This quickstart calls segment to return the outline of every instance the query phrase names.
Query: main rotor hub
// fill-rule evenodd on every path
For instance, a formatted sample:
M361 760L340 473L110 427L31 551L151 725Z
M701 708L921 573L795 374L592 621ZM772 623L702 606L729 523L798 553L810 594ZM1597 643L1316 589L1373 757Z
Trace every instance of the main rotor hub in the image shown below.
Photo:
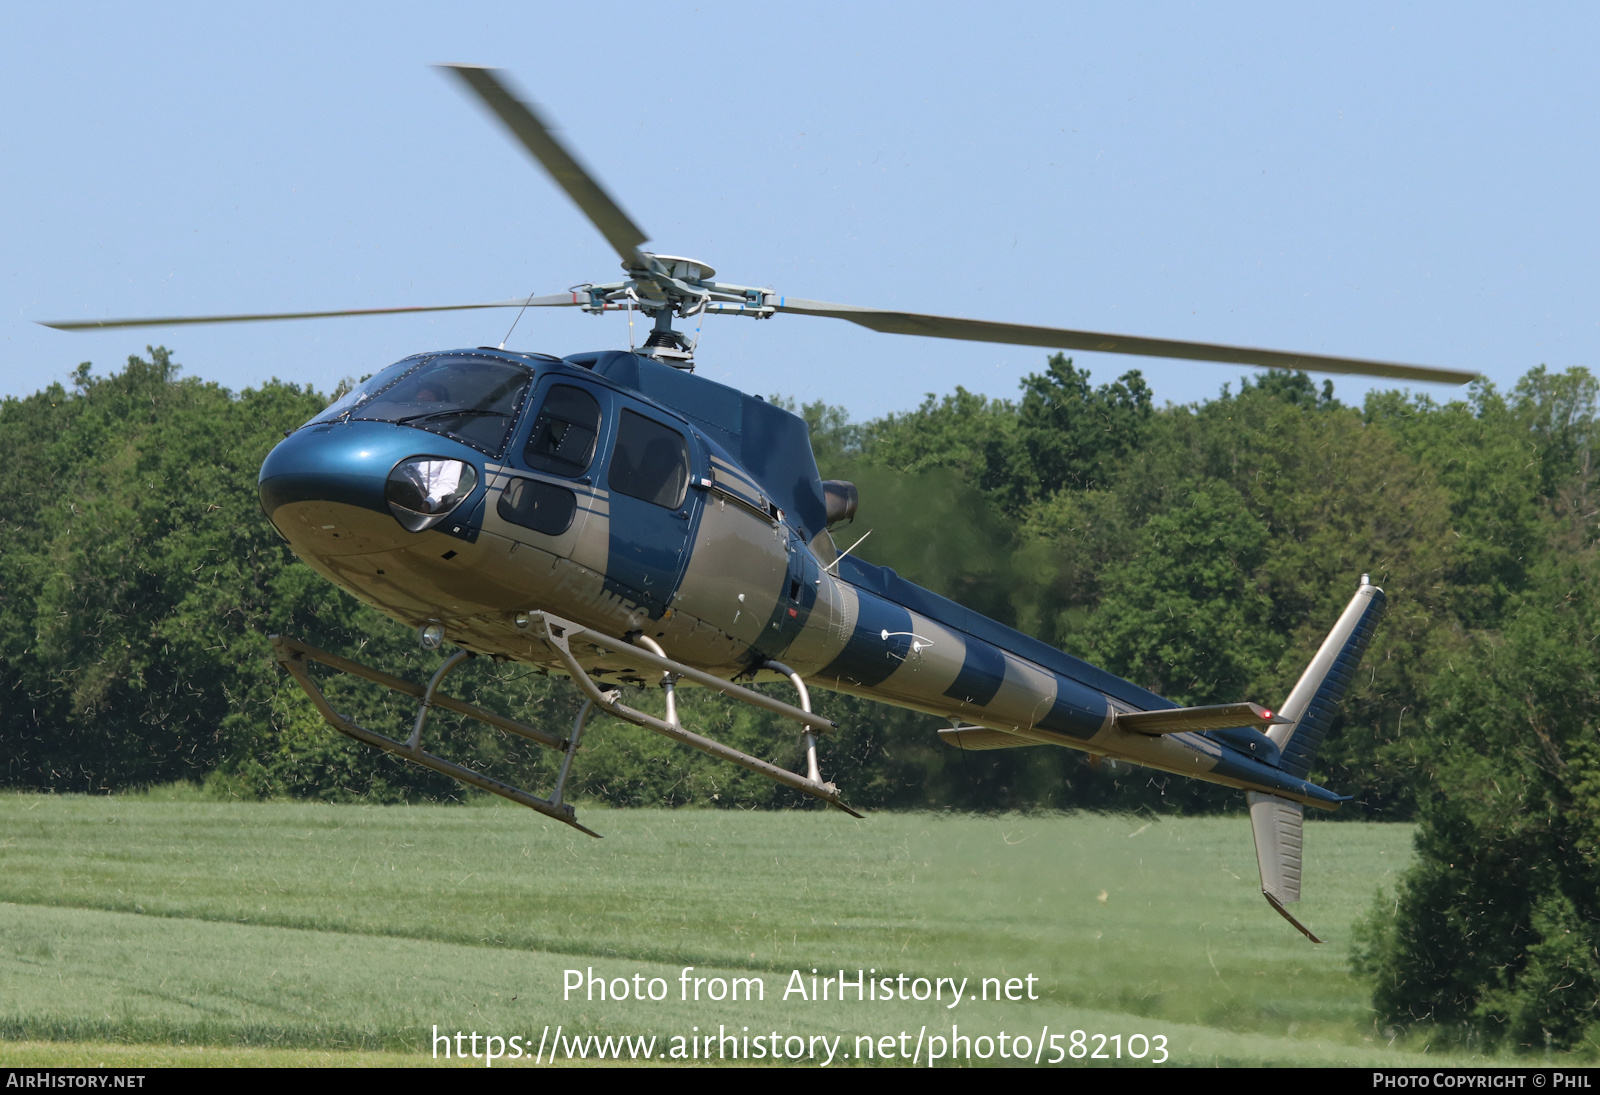
M767 318L776 311L776 298L771 289L716 283L714 268L700 260L637 250L621 264L629 277L624 281L599 285L588 283L573 287L572 292L585 312L598 314L609 311L637 310L655 323L640 352L678 368L693 369L693 344L687 336L672 328L673 317L685 319L706 313L743 315L755 318Z
M697 282L714 278L716 273L714 269L700 260L678 256L654 254L646 252L645 257L654 259L665 267L670 276L676 279L688 282ZM624 262L621 266L630 273L635 272L630 262Z

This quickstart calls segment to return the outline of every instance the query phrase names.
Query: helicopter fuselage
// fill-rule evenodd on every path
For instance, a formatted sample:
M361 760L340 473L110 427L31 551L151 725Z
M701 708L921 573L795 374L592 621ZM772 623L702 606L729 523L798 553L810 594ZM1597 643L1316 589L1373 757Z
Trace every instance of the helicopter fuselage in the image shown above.
M527 612L547 611L617 638L647 636L678 661L726 679L782 679L765 665L779 661L815 685L933 714L1029 744L1054 744L1330 809L1342 799L1278 767L1278 745L1253 728L1151 735L1120 729L1116 714L1171 709L1174 703L837 550L828 530L827 502L803 420L778 406L641 355L614 351L559 359L490 349L418 355L383 371L280 442L261 467L260 494L268 518L302 560L355 597L415 628L437 623L451 642L472 652L563 670L525 626ZM595 649L583 665L593 678L645 684L637 667Z

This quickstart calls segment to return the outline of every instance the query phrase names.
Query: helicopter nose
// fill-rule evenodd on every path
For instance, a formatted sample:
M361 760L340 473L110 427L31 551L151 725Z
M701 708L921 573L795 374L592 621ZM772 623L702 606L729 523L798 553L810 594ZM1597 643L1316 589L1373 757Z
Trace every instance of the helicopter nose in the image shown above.
M385 491L392 470L418 455L419 432L390 424L358 422L300 429L275 447L263 464L259 479L259 494L264 513L297 552L326 557L392 550L410 544L415 536L398 520ZM456 447L442 438L429 438L425 445L436 450Z
M383 485L386 474L400 455L391 454L392 444L383 444L388 439L360 425L314 427L297 431L274 448L262 466L259 478L260 503L271 520L283 506L306 502L334 503L384 513Z

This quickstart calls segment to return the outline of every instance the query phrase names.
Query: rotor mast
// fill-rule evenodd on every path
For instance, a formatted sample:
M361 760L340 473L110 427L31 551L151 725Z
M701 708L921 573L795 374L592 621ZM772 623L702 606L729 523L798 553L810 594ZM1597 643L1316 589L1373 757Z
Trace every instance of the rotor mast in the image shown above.
M578 307L591 314L635 309L655 322L640 352L676 367L692 370L694 344L685 333L674 328L674 317L685 320L709 312L715 314L742 314L757 318L769 318L777 310L768 298L775 297L771 289L714 282L715 270L701 260L638 251L634 259L625 259L622 265L628 276L625 280L606 284L582 283L571 290L579 299Z

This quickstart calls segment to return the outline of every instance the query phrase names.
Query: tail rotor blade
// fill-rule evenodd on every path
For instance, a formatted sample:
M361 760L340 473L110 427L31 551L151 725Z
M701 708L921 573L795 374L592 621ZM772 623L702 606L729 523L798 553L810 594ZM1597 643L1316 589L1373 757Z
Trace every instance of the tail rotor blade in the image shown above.
M1479 376L1475 372L1425 366L1206 343L1160 339L883 310L777 296L776 311L846 320L879 332L930 337L1259 366L1271 368L1371 376L1465 385Z
M561 142L557 139L551 126L545 122L531 105L516 98L496 71L467 65L445 65L440 67L454 73L491 109L595 225L629 267L643 269L648 265L638 251L647 237Z

